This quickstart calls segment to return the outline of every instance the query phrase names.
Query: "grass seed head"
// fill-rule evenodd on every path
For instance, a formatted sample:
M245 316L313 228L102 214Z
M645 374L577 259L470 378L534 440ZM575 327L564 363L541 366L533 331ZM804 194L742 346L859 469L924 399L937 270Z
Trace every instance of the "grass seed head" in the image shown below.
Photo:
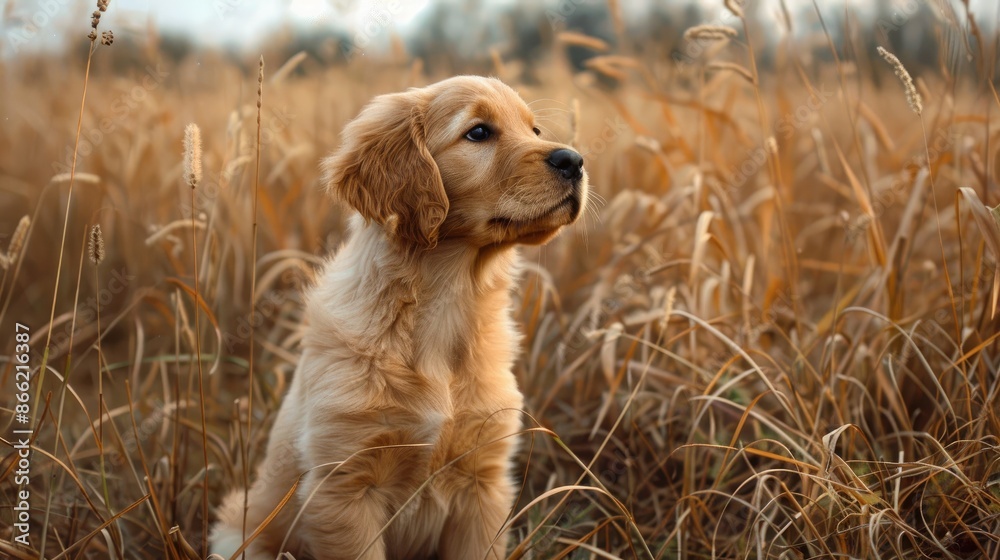
M7 252L4 256L7 260L7 265L11 264L17 260L24 245L31 221L29 216L25 215L21 219L12 235L9 247ZM7 266L3 266L5 270Z
M98 36L96 30L100 22L102 12L107 10L110 0L97 0L97 10L92 13L92 18L91 22L92 30L87 36L92 43L96 41ZM113 40L113 35L110 35L106 38L102 32L102 43L109 46Z
M722 25L706 25L694 26L686 30L683 36L685 40L726 40L736 37L738 33L734 28Z
M98 265L104 260L105 254L105 250L103 236L100 224L95 224L91 229L88 244L88 255L90 260L94 265Z
M264 76L264 59L262 54L259 60L258 84L257 95L257 105L258 112L257 117L257 121L258 127L260 124L260 110L262 106L262 87Z
M196 188L202 177L202 150L201 145L200 130L196 124L190 123L185 127L184 142L184 175L186 183L192 188Z
M893 67L895 75L899 78L905 90L907 101L911 109L916 115L921 115L922 111L922 100L920 95L916 88L910 75L898 58L883 47L878 46L877 51L881 57Z

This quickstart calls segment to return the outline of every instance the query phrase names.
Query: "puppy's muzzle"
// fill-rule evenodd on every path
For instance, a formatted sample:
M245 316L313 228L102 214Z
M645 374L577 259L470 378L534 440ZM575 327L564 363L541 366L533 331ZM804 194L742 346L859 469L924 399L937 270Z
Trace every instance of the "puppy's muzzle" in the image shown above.
M575 184L579 182L582 178L583 158L579 153L573 150L563 148L555 150L550 153L546 161L551 168L561 177Z

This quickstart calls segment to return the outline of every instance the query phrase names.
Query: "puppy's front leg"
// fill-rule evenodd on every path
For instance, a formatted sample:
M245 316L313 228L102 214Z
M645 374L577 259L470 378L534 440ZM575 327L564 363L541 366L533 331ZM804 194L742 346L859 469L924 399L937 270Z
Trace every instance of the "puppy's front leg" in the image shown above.
M324 481L324 475L315 472L307 476L301 496L306 498L320 485L304 509L302 521L305 537L311 557L335 560L386 560L385 537L378 534L388 520L386 503L378 490L370 486L354 473L343 473L335 473Z
M496 538L512 505L514 493L513 486L503 477L497 477L492 480L474 480L470 487L454 496L453 506L442 533L440 548L441 560L505 560L508 538L506 533Z

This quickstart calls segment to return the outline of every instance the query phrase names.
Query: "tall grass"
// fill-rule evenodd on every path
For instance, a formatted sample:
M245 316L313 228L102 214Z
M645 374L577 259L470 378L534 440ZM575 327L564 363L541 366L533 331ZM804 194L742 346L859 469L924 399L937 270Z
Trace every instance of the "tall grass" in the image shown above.
M519 462L523 491L510 520L515 557L540 558L1000 558L1000 419L996 307L1000 284L1000 226L987 201L996 201L996 94L991 84L997 44L959 20L942 22L948 33L974 42L970 68L908 68L923 104L915 116L890 68L856 36L826 64L806 64L804 49L791 38L778 45L773 64L758 61L761 32L740 14L740 28L721 33L701 57L679 63L617 52L607 42L576 33L560 35L538 84L517 83L518 62L494 54L495 70L515 84L543 119L546 135L580 146L594 187L607 202L547 247L527 250L517 314L526 336L516 373L526 397L526 430ZM35 546L52 557L203 558L209 505L243 482L261 451L298 356L302 317L301 295L323 256L343 240L344 216L318 189L317 160L336 146L339 130L374 95L434 81L451 73L421 74L419 62L359 58L344 66L325 66L311 55L295 55L265 83L253 57L242 66L208 53L171 64L154 44L134 45L138 65L111 56L128 43L118 36L104 63L54 58L0 60L5 103L18 108L0 129L0 235L11 235L20 216L33 215L18 255L5 260L0 328L12 334L14 321L31 325L33 357L37 426L30 468ZM107 251L98 272L64 283L60 270L81 269L84 252L62 251L63 238L100 221ZM184 126L192 121L201 127L203 177L193 189L180 156ZM15 495L13 454L0 459L0 527L8 527ZM12 417L13 362L0 357L0 406ZM594 50L586 71L573 71L563 49L570 45ZM0 528L0 554L33 559L40 551L21 548ZM102 103L78 105L64 92L85 90Z

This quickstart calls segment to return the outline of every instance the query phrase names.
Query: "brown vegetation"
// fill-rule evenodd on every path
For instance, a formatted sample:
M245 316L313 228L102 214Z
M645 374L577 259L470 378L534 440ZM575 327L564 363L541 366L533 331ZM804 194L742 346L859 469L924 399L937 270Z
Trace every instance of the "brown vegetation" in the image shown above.
M645 60L611 49L574 74L561 51L567 45L608 49L604 42L572 34L554 48L537 85L517 85L518 62L496 58L494 71L518 87L546 124L544 134L578 144L603 207L545 248L525 251L527 265L518 295L525 342L517 373L527 402L522 496L510 520L517 551L535 558L670 558L733 557L1000 558L1000 387L996 309L1000 283L1000 228L995 217L999 99L989 80L998 49L975 28L943 21L947 31L970 39L945 45L975 68L911 69L916 89L904 91L877 52L857 51L824 67L803 65L794 44L779 45L774 68L760 72L752 54L754 31L735 19L739 37L714 37L694 60ZM203 558L204 507L247 478L246 462L256 463L297 358L302 294L321 259L342 241L343 216L318 187L318 161L335 147L340 129L373 95L437 81L399 52L383 61L356 56L345 66L325 67L308 56L268 61L258 122L256 55L244 70L207 52L174 65L135 45L144 63L118 68L107 60L128 42L116 36L113 46L96 45L81 115L87 60L22 59L0 61L6 117L0 129L0 234L6 249L22 215L32 216L4 256L0 293L0 398L3 446L0 462L0 554L18 558L63 557ZM15 406L15 322L30 327L31 405L35 421L30 467L31 549L16 546L11 522L18 499ZM201 179L191 191L181 141L188 122L201 128ZM86 263L91 226L103 229L103 261ZM906 99L919 93L923 111L915 115ZM599 86L598 74L620 82L615 88Z

